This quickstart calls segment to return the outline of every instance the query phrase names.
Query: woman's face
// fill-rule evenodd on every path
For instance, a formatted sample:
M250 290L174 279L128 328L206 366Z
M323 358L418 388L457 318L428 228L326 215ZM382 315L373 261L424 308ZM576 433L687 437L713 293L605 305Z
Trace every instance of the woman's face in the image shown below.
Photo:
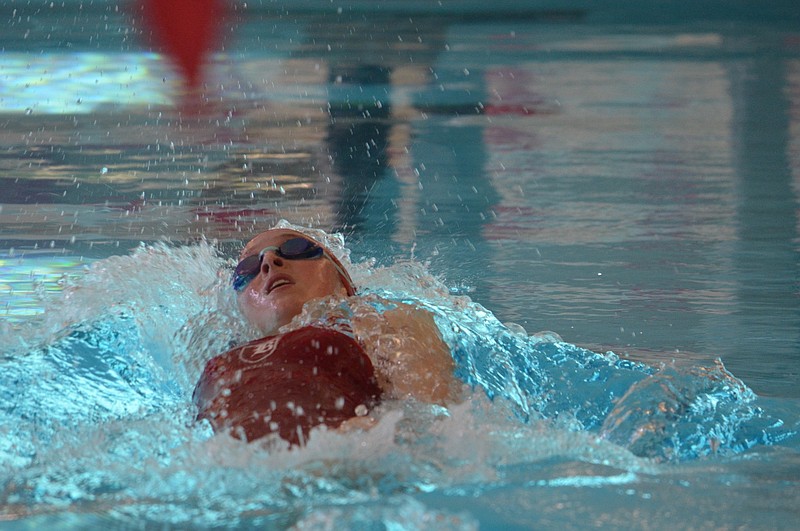
M238 305L249 323L267 335L275 334L280 327L285 325L301 312L304 304L310 300L337 294L345 296L346 290L333 263L323 256L310 259L291 260L280 257L272 250L265 253L258 273L237 296ZM248 243L240 254L240 260L252 255L257 255L262 249L272 246L276 247L299 234L289 230L276 229L259 234Z

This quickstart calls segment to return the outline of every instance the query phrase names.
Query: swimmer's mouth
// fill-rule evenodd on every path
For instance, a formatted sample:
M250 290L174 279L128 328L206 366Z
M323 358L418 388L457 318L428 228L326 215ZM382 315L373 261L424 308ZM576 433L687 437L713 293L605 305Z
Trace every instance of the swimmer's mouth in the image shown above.
M284 277L277 277L271 281L267 287L267 294L271 293L274 290L283 286L292 284L291 280Z

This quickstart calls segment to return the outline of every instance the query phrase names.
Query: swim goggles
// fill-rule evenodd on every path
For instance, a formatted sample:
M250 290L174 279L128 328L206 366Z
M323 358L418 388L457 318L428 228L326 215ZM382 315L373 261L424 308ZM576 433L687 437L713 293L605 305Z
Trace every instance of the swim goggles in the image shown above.
M278 257L289 260L310 260L324 256L330 259L324 249L311 240L301 237L294 237L287 240L278 246L267 246L257 254L251 255L240 261L236 267L232 276L232 285L235 291L241 291L259 274L265 253L273 250ZM331 260L337 271L344 278L349 279L335 260Z

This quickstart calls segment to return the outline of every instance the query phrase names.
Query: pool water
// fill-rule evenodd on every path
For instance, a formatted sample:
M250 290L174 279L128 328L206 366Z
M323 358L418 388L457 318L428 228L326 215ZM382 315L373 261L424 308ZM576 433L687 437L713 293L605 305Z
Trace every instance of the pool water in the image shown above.
M0 46L0 427L0 518L11 528L267 527L305 529L790 528L800 526L800 300L800 36L794 12L718 11L712 17L600 14L580 4L489 13L420 6L374 12L315 5L240 8L220 52L212 57L203 99L186 108L175 74L160 55L147 49L116 5L2 6ZM190 395L202 363L239 333L225 277L230 258L251 235L281 219L345 233L357 281L376 293L418 300L432 309L459 365L458 375L474 390L466 402L448 409L393 403L374 430L347 434L317 432L304 450L266 450L213 434L194 422Z

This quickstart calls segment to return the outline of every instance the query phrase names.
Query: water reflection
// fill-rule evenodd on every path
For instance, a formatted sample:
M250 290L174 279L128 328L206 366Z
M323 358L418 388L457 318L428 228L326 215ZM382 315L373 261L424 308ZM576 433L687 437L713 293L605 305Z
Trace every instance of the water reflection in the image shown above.
M0 60L0 186L0 247L97 257L123 253L141 241L217 238L233 246L280 217L348 232L358 255L390 259L413 254L507 321L519 321L531 331L548 328L581 345L626 352L653 362L678 355L706 360L719 355L758 389L769 373L785 374L780 392L796 383L797 307L797 149L797 48L789 31L767 35L756 26L668 26L620 31L617 27L515 17L490 19L422 16L281 16L261 10L243 21L224 53L216 54L204 104L191 115L176 107L172 74L151 54L131 48L122 14L74 15L98 36L91 41L65 29L69 45L60 46L41 29L67 23L54 15L37 15L0 37L5 52ZM772 361L751 363L758 354Z
M329 69L328 82L332 92L330 102L330 122L326 139L333 171L341 179L340 202L337 215L338 225L354 230L369 230L388 225L384 230L393 234L394 219L371 219L371 209L377 212L386 211L386 205L371 205L376 199L370 200L374 188L389 179L389 140L392 125L389 120L392 112L392 103L390 99L390 68L381 65L357 64L350 66L340 65ZM399 196L396 185L390 189L374 196L391 198Z
M450 46L458 43L448 31L456 20L433 17L384 18L358 15L310 22L304 29L305 39L292 56L327 66L327 95L330 118L326 139L331 169L340 185L337 224L363 241L394 241L408 249L411 243L426 242L425 255L435 246L470 243L465 248L478 270L487 268L486 253L473 253L481 246L480 229L499 196L485 176L483 125L455 124L450 119L466 114L473 117L481 113L486 96L483 68L476 68L468 79L459 60L453 63L446 53Z
M798 248L798 195L793 185L792 148L792 103L789 99L788 63L783 57L766 55L756 61L746 62L730 69L731 93L736 114L732 131L736 150L736 245L731 249L732 267L738 310L731 315L729 326L745 331L744 338L730 345L731 364L743 374L762 380L772 380L774 367L767 369L758 363L763 354L777 352L782 358L776 365L789 377L770 388L777 394L796 392L792 379L798 376L800 333L800 307L797 303L800 284L800 252Z

